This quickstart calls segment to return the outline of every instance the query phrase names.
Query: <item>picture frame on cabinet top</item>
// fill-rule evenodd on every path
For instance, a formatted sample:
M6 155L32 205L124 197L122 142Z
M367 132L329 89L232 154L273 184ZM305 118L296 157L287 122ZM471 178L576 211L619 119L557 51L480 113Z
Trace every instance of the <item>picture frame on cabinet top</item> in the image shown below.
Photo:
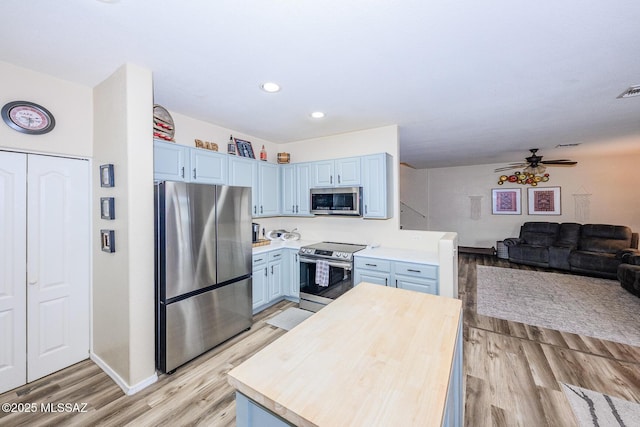
M234 138L237 148L238 155L242 157L246 157L250 158L255 159L255 155L252 146L251 142Z

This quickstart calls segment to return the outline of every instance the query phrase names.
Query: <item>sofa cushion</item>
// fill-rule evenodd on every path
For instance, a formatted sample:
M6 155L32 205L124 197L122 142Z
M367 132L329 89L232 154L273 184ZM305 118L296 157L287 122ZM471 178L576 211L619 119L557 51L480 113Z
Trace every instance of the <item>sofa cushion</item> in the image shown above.
M581 237L579 243L579 249L584 251L606 253L611 253L615 254L620 249L630 248L632 234L631 229L625 226L621 226L597 224L588 224L582 226L581 233Z
M621 262L620 260L616 259L615 254L612 254L600 252L578 251L572 251L569 257L569 263L571 266L571 270L586 271L597 272L597 273L615 277L617 269Z
M510 260L524 261L537 264L548 264L549 260L549 252L548 247L540 246L535 246L524 244L509 247L508 251Z
M525 244L537 246L551 246L556 240L560 225L558 223L544 222L525 222L521 228L520 238Z
M560 225L558 235L554 246L563 247L577 247L580 236L581 230L581 224L575 223L562 223Z

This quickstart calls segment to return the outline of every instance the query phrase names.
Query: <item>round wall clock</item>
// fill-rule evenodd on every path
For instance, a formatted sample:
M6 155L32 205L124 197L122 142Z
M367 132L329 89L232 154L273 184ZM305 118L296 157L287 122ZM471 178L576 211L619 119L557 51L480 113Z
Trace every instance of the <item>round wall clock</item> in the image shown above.
M51 131L55 125L55 120L52 114L46 108L34 103L26 101L14 101L6 104L2 107L1 114L2 118L8 126L20 132L28 134L44 134Z

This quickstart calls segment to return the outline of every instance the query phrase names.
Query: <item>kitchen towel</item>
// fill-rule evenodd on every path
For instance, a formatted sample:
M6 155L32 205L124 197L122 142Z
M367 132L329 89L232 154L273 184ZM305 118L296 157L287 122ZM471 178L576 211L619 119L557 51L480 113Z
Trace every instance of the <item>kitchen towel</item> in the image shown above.
M316 268L315 279L316 284L323 287L327 287L329 284L329 263L326 261L318 260L316 264Z

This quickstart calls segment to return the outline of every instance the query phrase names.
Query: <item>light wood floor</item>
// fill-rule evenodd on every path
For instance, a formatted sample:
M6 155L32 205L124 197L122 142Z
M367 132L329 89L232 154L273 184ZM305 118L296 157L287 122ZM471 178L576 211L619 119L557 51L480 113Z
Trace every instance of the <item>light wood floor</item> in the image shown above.
M558 383L563 382L606 393L623 399L640 402L640 348L595 339L482 316L476 313L476 264L529 269L537 268L513 265L491 256L461 254L459 265L459 289L465 308L464 312L466 405L465 426L576 426L575 421ZM251 330L232 339L179 369L172 376L162 375L157 383L132 396L125 396L118 386L91 361L85 361L32 383L0 395L0 403L87 403L88 413L8 414L0 412L0 426L89 425L180 426L184 425L231 426L235 424L235 407L233 391L226 381L226 372L283 334L283 330L265 324L265 320L294 304L281 302L256 316Z

